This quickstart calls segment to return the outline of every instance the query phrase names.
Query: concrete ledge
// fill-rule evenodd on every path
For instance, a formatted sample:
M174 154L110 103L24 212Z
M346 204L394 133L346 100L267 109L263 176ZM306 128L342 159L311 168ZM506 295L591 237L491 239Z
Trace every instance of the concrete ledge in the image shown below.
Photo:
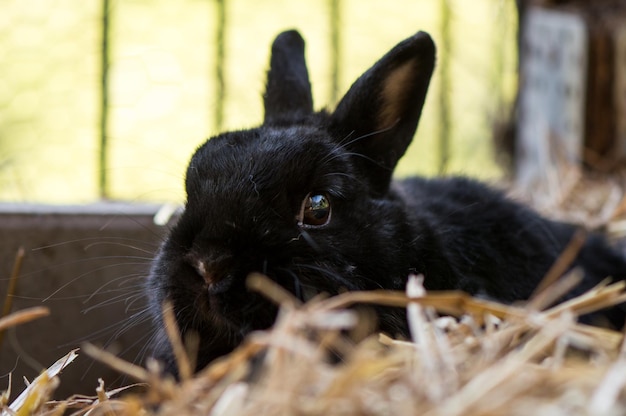
M77 215L81 216L98 215L138 215L153 216L164 206L160 204L131 204L123 202L99 202L85 205L52 205L40 204L18 203L0 203L0 214L16 214L31 215L35 214L44 215Z
M0 204L0 306L4 303L8 288L8 280L18 248L23 246L26 252L13 303L13 311L35 306L47 306L51 311L51 316L8 330L0 348L0 389L5 390L8 382L7 373L13 372L14 395L22 390L22 378L33 379L44 368L83 342L88 341L105 348L132 362L141 362L145 347L149 342L149 322L140 316L146 305L141 293L141 287L149 269L150 261L167 228L155 224L154 219L162 206L118 203L98 203L84 206L59 206L20 204ZM63 398L76 393L93 394L99 377L103 378L108 387L129 381L82 355L61 375L61 384L56 398Z

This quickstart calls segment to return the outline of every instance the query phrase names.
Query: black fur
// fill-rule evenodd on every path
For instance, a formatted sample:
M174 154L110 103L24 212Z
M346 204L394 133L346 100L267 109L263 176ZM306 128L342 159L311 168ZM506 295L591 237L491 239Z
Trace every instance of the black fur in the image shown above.
M186 209L157 254L146 288L156 326L155 356L164 362L168 371L177 372L162 326L161 305L166 298L173 302L176 318L183 334L196 331L201 338L197 369L233 349L250 331L271 326L277 307L244 287L250 272L263 272L304 300L319 292L335 294L342 290L403 289L410 273L424 273L427 290L457 289L507 302L527 298L571 239L575 229L572 225L552 222L480 183L464 178L434 179L414 178L391 182L392 171L414 136L435 61L435 46L427 34L420 32L395 47L354 83L334 113L314 112L304 54L304 42L296 31L282 33L274 43L265 97L265 121L259 128L221 134L202 145L191 159L186 176ZM592 236L585 244L574 266L582 266L587 274L577 293L608 277L625 278L626 261L597 236ZM302 225L299 217L303 201L310 192L326 194L332 205L329 223L315 227ZM395 334L407 334L403 311L379 310L380 329ZM623 312L610 317L617 326L623 324Z

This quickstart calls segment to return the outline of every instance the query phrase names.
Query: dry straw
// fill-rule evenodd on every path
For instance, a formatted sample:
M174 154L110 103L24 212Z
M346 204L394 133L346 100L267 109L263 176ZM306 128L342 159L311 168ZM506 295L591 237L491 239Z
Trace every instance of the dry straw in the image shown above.
M625 301L624 283L602 284L585 294L560 305L548 306L579 280L575 273L550 284L523 305L506 305L474 298L459 292L425 293L419 277L411 277L406 293L390 292L350 292L331 298L319 297L303 305L269 280L260 276L251 277L249 286L282 304L275 326L270 330L252 333L237 350L195 375L188 372L191 362L174 330L171 334L184 375L181 382L160 376L158 365L152 361L145 368L130 364L92 346L84 345L83 352L136 379L143 387L108 391L102 380L94 397L74 397L58 402L45 402L58 384L58 371L71 362L74 351L53 366L23 392L19 403L3 404L3 415L47 414L200 415L416 415L617 415L626 413L626 349L622 333L576 323L577 315ZM357 341L350 334L359 333L359 325L370 325L351 306L357 304L379 304L406 308L413 340L398 340L382 335L373 335Z

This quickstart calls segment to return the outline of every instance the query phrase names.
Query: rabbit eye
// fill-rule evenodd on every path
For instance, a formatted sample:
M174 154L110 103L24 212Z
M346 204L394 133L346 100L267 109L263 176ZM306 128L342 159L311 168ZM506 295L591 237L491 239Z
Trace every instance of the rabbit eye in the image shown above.
M314 227L326 225L330 221L331 209L330 200L327 194L321 193L316 193L312 192L307 195L303 201L301 209L298 218L298 224L302 226L307 226Z

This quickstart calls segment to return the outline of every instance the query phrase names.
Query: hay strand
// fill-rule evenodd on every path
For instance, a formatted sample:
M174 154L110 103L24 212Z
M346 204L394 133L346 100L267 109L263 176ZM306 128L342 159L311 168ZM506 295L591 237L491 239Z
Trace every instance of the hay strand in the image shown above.
M51 395L58 385L57 375L78 356L77 349L71 351L52 365L33 381L13 402L8 408L8 410L3 410L0 416L9 416L13 414L21 416L35 414L37 411Z
M12 327L20 325L42 317L48 316L51 313L47 307L33 307L31 308L25 309L11 314L7 316L0 319L0 332Z
M10 314L12 309L13 299L15 295L17 286L17 281L20 274L25 254L24 248L20 247L17 252L8 285L7 292L0 317L0 322ZM5 329L0 325L0 346L3 344Z
M162 307L163 320L166 332L174 353L180 376L183 381L190 379L192 375L194 366L191 361L186 351L181 338L179 328L176 322L176 320L171 302L165 302Z

